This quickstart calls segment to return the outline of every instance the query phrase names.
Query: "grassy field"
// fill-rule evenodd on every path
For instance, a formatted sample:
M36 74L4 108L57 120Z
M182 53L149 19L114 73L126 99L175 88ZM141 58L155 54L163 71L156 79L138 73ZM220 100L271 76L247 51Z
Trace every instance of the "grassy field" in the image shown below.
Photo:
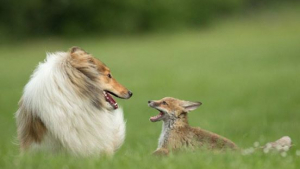
M292 7L284 7L257 12L245 17L239 17L218 22L207 29L181 32L174 34L160 33L139 36L105 37L97 37L66 40L51 38L40 40L29 40L25 42L0 46L0 158L0 168L71 168L188 168L236 168L240 169L267 168L300 168L300 156L296 156L296 151L300 149L300 4ZM60 50L64 51L75 45L81 47L106 63L112 70L114 76L135 94L131 100L118 100L119 104L123 106L127 123L127 134L125 143L112 159L108 158L78 158L66 155L48 155L43 153L19 155L19 150L17 145L14 113L17 109L17 103L28 80L30 75L39 62L44 61L45 53ZM237 152L220 153L205 151L189 152L178 154L173 154L168 157L154 157L150 154L156 149L158 137L161 130L161 123L151 123L148 118L158 113L147 106L147 101L151 99L159 99L166 96L170 96L193 101L202 101L203 105L189 115L191 125L200 127L220 134L229 138L242 148L251 147L256 140L263 144L286 135L291 137L294 145L284 158L279 154L266 154L259 152L250 155L244 156Z

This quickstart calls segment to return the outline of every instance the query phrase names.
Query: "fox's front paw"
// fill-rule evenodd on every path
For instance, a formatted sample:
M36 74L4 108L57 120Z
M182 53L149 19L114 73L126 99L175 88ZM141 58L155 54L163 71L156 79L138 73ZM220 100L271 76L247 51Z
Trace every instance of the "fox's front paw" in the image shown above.
M169 154L169 150L164 148L159 148L161 149L157 149L154 153L153 151L153 155L162 156L167 156Z

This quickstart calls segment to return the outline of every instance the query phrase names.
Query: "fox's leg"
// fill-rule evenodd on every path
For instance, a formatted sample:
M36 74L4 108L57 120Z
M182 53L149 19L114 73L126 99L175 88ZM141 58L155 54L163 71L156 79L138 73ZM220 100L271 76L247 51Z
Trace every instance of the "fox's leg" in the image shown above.
M169 154L169 150L165 148L158 148L157 150L152 153L155 155L168 155Z

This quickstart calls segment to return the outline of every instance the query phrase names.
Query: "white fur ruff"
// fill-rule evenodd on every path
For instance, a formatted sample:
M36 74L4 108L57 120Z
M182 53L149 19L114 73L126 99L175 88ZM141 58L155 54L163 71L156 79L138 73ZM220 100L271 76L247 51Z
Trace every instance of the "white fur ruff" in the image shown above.
M31 149L45 150L55 152L66 152L77 155L83 156L104 154L109 155L113 154L115 150L119 148L124 141L125 135L125 123L123 117L123 110L120 108L114 111L108 110L104 108L98 108L93 106L89 98L81 96L75 92L71 85L67 81L67 76L62 68L69 54L64 52L59 52L52 54L47 54L47 58L44 63L40 63L25 88L22 99L24 107L29 110L35 116L39 117L46 127L47 131L40 144L36 143L30 146ZM17 118L23 112L19 111L15 114Z

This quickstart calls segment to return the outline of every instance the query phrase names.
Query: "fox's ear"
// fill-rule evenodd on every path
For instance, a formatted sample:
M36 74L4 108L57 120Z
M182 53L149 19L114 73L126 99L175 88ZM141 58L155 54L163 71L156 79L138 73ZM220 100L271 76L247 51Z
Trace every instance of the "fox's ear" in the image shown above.
M181 107L182 106L186 112L188 112L192 111L196 109L201 105L203 104L200 102L196 102L186 101L182 101Z

